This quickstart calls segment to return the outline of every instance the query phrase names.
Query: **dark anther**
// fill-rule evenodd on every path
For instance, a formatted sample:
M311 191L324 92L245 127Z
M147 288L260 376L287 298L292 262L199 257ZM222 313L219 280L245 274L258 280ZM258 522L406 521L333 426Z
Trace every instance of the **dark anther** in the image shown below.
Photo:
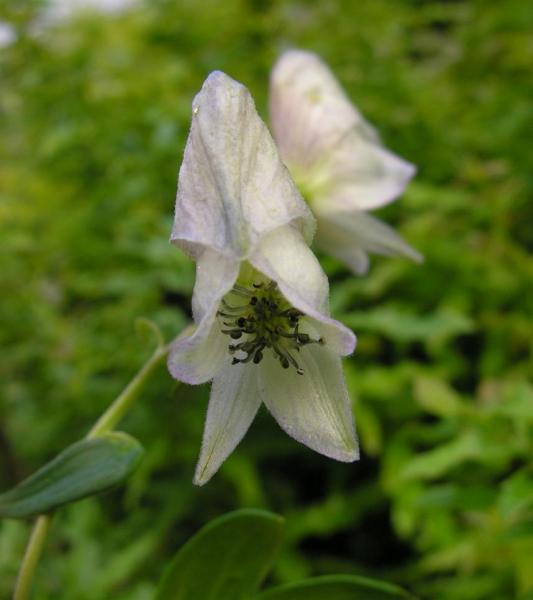
M250 299L250 303L253 307L254 306L257 304L258 300L256 296L252 296L252 298Z
M242 331L239 329L221 329L221 332L228 335L233 339L239 339L242 335Z
M243 327L244 327L246 323L246 319L244 317L240 317L237 321L237 325L242 328Z

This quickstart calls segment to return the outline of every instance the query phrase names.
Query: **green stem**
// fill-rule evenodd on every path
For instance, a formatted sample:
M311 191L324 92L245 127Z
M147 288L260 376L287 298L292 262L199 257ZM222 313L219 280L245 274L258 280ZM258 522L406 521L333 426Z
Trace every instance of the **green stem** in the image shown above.
M26 549L18 575L14 593L13 600L26 600L29 596L35 571L43 550L45 543L51 524L52 517L49 515L42 515L37 518L35 523Z
M157 368L165 359L169 350L168 346L159 346L152 356L145 364L130 383L101 416L89 432L87 436L88 439L93 438L103 433L111 431L125 415L134 403L146 382Z
M86 437L93 438L110 431L114 428L132 406L152 374L164 361L169 351L169 347L160 344L150 358L122 392L101 416L89 432ZM52 515L41 515L37 519L33 528L22 562L17 579L13 600L28 600L31 587L36 568L42 553L51 523Z

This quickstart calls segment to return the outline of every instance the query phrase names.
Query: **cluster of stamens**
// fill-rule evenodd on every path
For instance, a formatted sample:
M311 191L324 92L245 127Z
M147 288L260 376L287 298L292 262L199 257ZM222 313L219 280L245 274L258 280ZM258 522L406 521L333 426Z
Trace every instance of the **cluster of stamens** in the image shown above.
M232 364L253 362L258 365L263 358L263 351L267 348L271 350L283 368L287 369L292 365L301 376L304 372L291 352L300 352L301 347L315 343L324 344L323 338L314 339L308 334L299 331L299 320L304 314L290 306L279 292L275 282L253 284L253 290L236 284L228 295L239 301L237 306L225 299L221 300L221 307L217 314L221 318L223 325L221 331L233 340L243 340L236 344L231 343L228 347L230 354L238 354L242 357L233 356Z

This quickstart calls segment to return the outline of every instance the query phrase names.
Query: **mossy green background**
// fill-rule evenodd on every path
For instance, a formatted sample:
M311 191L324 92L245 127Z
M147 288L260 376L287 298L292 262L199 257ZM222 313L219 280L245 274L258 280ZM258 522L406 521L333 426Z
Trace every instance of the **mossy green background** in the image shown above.
M35 600L149 600L167 561L188 536L213 517L242 506L265 507L287 517L286 548L270 580L283 583L307 575L340 572L374 576L399 583L424 599L471 600L522 598L533 589L533 486L531 473L533 396L530 382L533 298L531 171L533 14L522 0L421 1L397 0L283 2L278 0L149 1L116 16L85 15L65 23L38 25L39 3L10 1L1 4L0 17L16 26L19 40L0 51L0 489L7 489L83 434L149 355L151 340L135 333L134 318L144 315L158 323L169 340L188 323L194 264L168 244L178 169L189 125L191 100L209 71L220 68L249 87L265 120L269 69L282 50L295 46L316 51L328 62L356 104L380 132L387 146L419 167L417 177L400 200L378 213L426 256L424 265L376 256L367 278L354 278L335 260L321 257L330 277L332 312L357 332L360 345L345 365L363 449L359 464L337 464L293 442L264 411L234 454L205 488L190 484L201 438L208 388L179 386L162 369L122 427L142 441L148 455L126 487L97 499L86 500L59 512L37 580ZM0 598L9 596L29 529L24 522L0 522Z

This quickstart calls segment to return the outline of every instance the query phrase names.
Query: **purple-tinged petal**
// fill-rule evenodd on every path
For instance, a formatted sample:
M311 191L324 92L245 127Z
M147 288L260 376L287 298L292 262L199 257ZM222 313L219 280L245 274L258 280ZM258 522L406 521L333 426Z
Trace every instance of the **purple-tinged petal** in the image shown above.
M315 256L298 232L290 226L285 226L265 236L256 252L250 258L250 263L258 270L277 283L280 291L290 304L316 321L316 325L329 348L341 355L351 354L355 348L356 338L352 331L329 316L328 296L329 292L328 280Z
M279 362L269 353L260 364L259 388L262 399L281 427L293 438L324 455L337 460L347 462L356 461L359 457L359 453L350 402L342 370L340 358L325 347L318 345L310 345L302 348L297 355L298 362L303 371L303 375L299 375L295 369L287 369L281 372Z
M258 243L264 234L282 225L293 222L310 239L314 233L314 220L279 156L277 149L267 128L258 115L251 95L245 87L221 72L215 71L209 75L193 102L193 114L192 123L179 175L174 224L170 240L196 258L206 247L237 259L244 258Z
M391 228L384 223L372 216L359 211L328 211L323 214L317 213L319 227L315 240L317 245L325 251L342 261L356 274L364 274L368 269L369 262L367 253L374 253L389 256L395 255L407 257L416 262L423 262L423 257L409 245Z
M233 286L239 271L240 263L208 249L197 258L196 281L193 296L193 313L197 326L190 336L180 337L173 343L168 360L168 367L172 376L181 381L192 384L198 384L211 380L220 369L225 355L227 355L227 337L221 333L217 313L221 300Z
M242 439L247 431L256 414L261 402L257 384L258 366L247 364L230 365L231 360L228 355L223 368L213 381L205 425L201 451L194 478L194 484L203 485L212 477Z

